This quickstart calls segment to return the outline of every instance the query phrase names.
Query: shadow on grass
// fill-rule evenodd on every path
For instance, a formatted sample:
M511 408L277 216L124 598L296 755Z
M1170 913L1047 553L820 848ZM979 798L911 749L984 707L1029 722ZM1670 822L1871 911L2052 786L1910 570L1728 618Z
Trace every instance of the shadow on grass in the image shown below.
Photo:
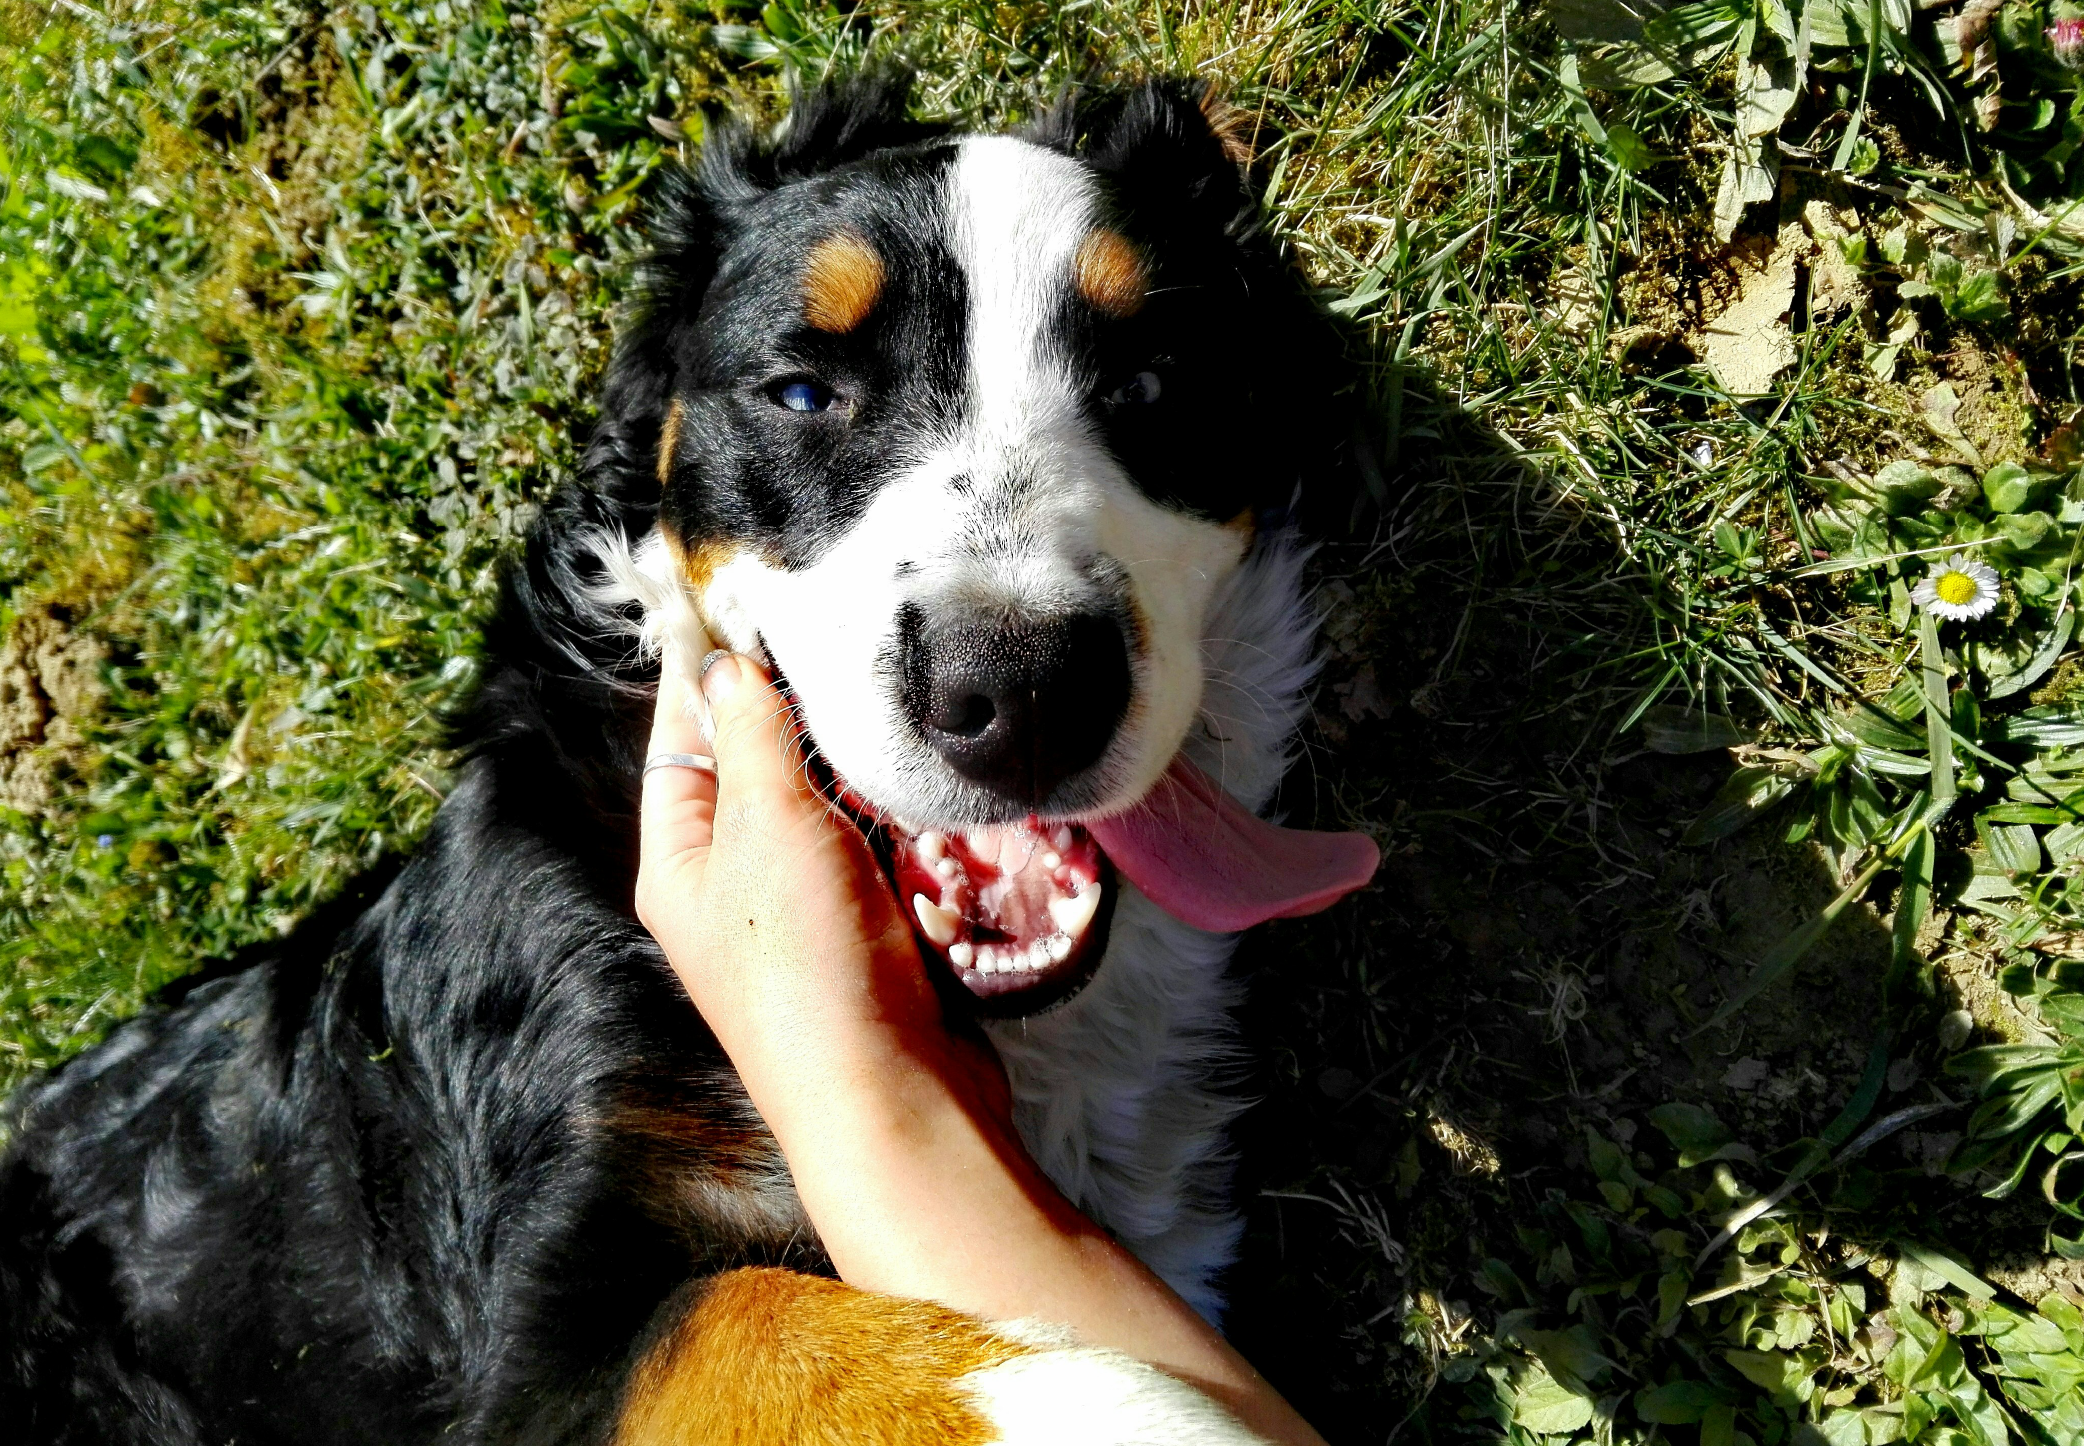
M1768 1190L1794 1160L1783 1148L1820 1134L1858 1088L1878 1029L1891 941L1874 908L1850 909L1801 964L1722 1027L1700 1029L1773 944L1821 908L1842 885L1817 849L1782 842L1771 818L1714 847L1676 842L1730 770L1723 753L1672 757L1643 751L1639 732L1620 733L1655 646L1658 579L1629 575L1597 522L1565 504L1517 453L1437 395L1407 399L1408 433L1372 535L1332 543L1319 557L1330 650L1303 761L1289 780L1292 812L1370 828L1385 845L1385 865L1374 889L1325 916L1261 929L1245 946L1255 1104L1238 1133L1249 1232L1228 1325L1240 1347L1336 1441L1382 1441L1432 1381L1456 1320L1481 1335L1511 1301L1490 1298L1479 1275L1488 1257L1509 1257L1532 1280L1540 1206L1570 1195L1600 1200L1588 1158L1595 1132L1652 1168L1649 1111L1675 1101L1709 1109L1760 1157L1746 1183ZM1808 1204L1828 1208L1834 1233L1878 1245L1915 1220L1927 1239L1943 1217L1988 1259L1997 1236L2032 1254L2040 1217L1991 1218L1989 1203L1935 1175L1961 1115L1942 1113L1872 1149L1859 1170L1819 1175ZM1936 1048L1925 1030L1908 1035L1872 1115L1935 1099ZM1408 1430L1452 1429L1461 1398L1442 1392ZM1633 1307L1590 1291L1570 1309L1607 1325Z

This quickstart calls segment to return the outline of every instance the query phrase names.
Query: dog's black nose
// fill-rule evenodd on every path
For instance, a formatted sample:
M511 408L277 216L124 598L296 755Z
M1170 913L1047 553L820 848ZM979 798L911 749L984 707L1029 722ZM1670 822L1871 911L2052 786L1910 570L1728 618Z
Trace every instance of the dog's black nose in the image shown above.
M1063 781L1095 762L1104 752L1125 712L1130 692L1130 665L1122 627L1115 619L1096 613L998 624L908 629L903 652L904 703L932 746L959 774L1008 798L1039 807Z

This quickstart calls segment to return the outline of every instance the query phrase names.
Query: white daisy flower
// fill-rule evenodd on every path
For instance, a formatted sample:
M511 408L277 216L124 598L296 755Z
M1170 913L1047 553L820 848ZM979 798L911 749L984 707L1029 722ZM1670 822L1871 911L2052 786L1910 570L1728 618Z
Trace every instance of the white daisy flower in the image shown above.
M1982 562L1955 555L1936 563L1911 593L1912 600L1924 609L1949 620L1973 620L1988 614L1996 605L1999 595L1998 576L1993 568Z

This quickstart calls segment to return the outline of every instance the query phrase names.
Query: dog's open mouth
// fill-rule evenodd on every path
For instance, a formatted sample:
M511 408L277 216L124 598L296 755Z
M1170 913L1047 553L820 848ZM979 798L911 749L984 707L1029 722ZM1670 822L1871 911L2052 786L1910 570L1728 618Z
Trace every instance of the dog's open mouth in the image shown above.
M959 831L909 830L888 822L880 829L894 885L922 942L943 961L963 986L985 1004L1016 1005L1022 1014L1067 996L1086 980L1104 948L1114 889L1107 860L1085 827L1030 818L1017 823Z
M1163 911L1199 929L1230 933L1270 919L1315 913L1368 882L1380 860L1376 844L1364 834L1292 830L1259 819L1184 758L1178 758L1139 803L1122 812L1080 823L1031 818L1004 825L945 830L911 826L879 814L842 785L836 795L870 833L922 944L990 1015L1027 1015L1069 997L1090 978L1104 950L1117 888L1117 871Z
M1181 755L1138 802L1121 812L1080 822L1029 817L1009 824L953 828L912 825L871 804L835 773L806 731L807 763L831 799L859 823L875 848L929 958L939 960L988 1016L1027 1016L1070 997L1090 979L1104 952L1117 892L1117 872L1166 914L1206 932L1236 932L1270 919L1314 914L1371 881L1380 861L1379 848L1367 834L1290 829L1259 818ZM793 691L776 670L785 697L800 710Z

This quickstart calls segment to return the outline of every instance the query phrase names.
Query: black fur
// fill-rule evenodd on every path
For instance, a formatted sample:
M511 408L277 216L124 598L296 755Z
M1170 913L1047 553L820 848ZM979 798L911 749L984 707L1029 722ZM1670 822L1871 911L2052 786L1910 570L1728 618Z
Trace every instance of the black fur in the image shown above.
M832 534L873 481L883 429L920 425L954 391L945 296L915 283L948 263L925 226L899 223L949 153L938 129L907 120L901 79L877 77L802 98L781 137L764 141L718 122L699 174L663 179L642 309L613 361L578 481L545 507L488 635L486 680L462 730L470 754L429 836L408 861L371 876L286 938L172 991L93 1050L15 1095L0 1184L0 1429L16 1442L154 1446L218 1443L599 1442L610 1427L633 1352L682 1283L737 1262L823 1263L796 1220L761 1203L779 1162L734 1076L631 912L637 779L652 677L588 591L600 581L589 535L643 536L659 514L659 426L677 396L704 440L682 456L681 534L756 539L797 557ZM1173 493L1216 514L1287 500L1303 464L1237 420L1245 410L1294 405L1316 379L1236 352L1213 327L1239 289L1282 291L1272 253L1251 233L1251 197L1196 113L1193 87L1162 83L1059 115L1036 133L1118 177L1123 225L1177 267L1151 312L1192 333L1205 418L1185 459L1159 458L1128 419L1108 422L1120 447ZM804 243L813 206L872 230L907 304L815 357L760 263ZM790 360L907 378L851 441L799 426L783 441L757 386ZM1096 373L1135 362L1149 342L1134 330L1081 336ZM1243 446L1263 462L1250 488L1224 490Z

